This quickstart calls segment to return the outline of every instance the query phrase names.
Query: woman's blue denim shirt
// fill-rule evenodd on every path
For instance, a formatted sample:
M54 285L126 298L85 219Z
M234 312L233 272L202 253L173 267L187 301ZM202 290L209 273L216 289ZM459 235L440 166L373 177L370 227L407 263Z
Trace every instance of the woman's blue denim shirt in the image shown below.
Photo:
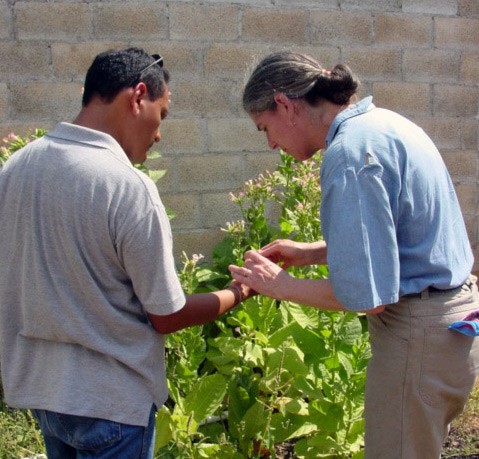
M321 167L322 202L321 219L324 238L328 247L329 277L336 296L346 308L358 311L396 302L404 294L417 293L430 286L446 289L461 285L469 275L473 262L473 257L457 197L450 177L439 152L431 140L420 127L396 113L375 107L370 96L355 105L339 113L331 126L326 140L327 146Z

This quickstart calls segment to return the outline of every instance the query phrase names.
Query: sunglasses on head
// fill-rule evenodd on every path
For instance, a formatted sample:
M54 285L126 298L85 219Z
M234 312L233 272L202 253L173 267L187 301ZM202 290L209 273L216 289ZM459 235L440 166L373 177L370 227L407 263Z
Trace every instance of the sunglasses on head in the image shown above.
M159 65L162 69L163 65L163 57L158 54L153 54L152 57L156 60L144 68L140 71L140 75L150 68L154 66L155 65Z

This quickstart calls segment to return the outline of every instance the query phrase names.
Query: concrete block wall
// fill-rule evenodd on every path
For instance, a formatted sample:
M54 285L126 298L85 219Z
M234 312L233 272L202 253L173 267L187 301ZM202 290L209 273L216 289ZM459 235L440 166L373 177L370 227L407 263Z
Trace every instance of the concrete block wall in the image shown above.
M211 249L224 235L219 228L227 222L240 217L238 208L227 199L228 192L239 189L245 181L276 165L277 153L268 151L266 141L242 111L240 103L242 86L255 63L267 52L286 48L306 52L317 58L326 68L341 62L348 63L362 78L361 96L372 94L377 105L398 111L420 124L436 142L453 177L477 260L475 269L479 271L478 151L479 111L479 2L475 0L238 0L229 2L224 0L125 0L121 1L71 0L0 0L0 136L12 131L22 134L36 127L50 129L57 121L73 119L80 107L81 91L84 74L94 56L105 49L136 45L163 56L171 75L172 102L170 115L162 126L162 141L157 147L163 157L149 163L150 167L166 169L167 173L157 184L166 205L175 211L177 216L172 222L177 261L182 252L210 255Z

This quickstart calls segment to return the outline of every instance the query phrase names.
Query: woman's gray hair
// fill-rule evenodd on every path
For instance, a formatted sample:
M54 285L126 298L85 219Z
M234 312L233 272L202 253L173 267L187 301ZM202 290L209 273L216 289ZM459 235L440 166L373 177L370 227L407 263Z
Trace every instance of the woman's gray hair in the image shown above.
M342 105L348 103L350 99L356 92L360 82L347 66L339 64L330 71L325 69L313 58L304 54L283 51L271 54L266 57L260 62L251 75L245 87L243 94L243 108L248 113L256 113L276 109L276 103L274 99L275 93L283 93L291 99L304 99L311 105L316 105L320 99L325 99L336 104Z

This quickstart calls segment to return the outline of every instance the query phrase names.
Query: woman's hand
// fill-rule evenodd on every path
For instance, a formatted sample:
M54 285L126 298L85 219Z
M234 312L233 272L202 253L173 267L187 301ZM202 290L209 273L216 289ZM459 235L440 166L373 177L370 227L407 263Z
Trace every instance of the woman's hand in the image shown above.
M230 265L229 269L233 278L237 281L249 287L259 293L277 299L285 299L284 296L288 290L288 285L292 282L293 278L282 268L259 253L255 251L248 251L245 256L245 262L243 267L239 267L235 265Z
M326 244L322 241L315 243L309 243L297 242L286 239L280 239L270 243L258 250L258 253L267 258L275 263L281 263L282 268L286 269L291 266L304 266L312 264L326 264Z

